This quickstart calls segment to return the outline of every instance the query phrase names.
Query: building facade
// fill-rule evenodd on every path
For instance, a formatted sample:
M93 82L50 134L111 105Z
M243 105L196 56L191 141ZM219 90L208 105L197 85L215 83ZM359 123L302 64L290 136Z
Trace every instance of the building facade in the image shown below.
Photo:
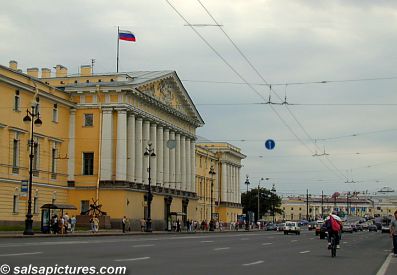
M87 212L91 204L101 205L101 209L109 216L113 227L119 227L123 216L130 218L133 227L139 228L139 221L148 215L147 195L150 181L153 196L151 215L154 230L165 230L171 219L190 220L209 220L208 203L210 204L209 181L213 182L213 194L214 212L219 214L220 219L227 221L241 212L239 187L239 167L244 156L239 149L228 144L218 144L208 148L196 145L196 129L205 124L177 75L174 71L138 72L111 74L92 74L91 66L82 66L78 75L69 75L67 69L61 65L55 66L55 75L48 69L29 68L26 74L18 70L16 61L11 61L9 67L0 66L0 91L3 99L0 103L0 217L1 223L24 222L27 206L27 193L24 187L29 174L29 142L31 129L23 123L23 118L32 106L39 112L43 126L34 128L33 186L34 222L40 221L40 206L50 202L76 205L77 210L69 213L78 215ZM210 176L206 170L212 161L216 174ZM205 154L210 162L203 169L201 159ZM149 144L156 156L145 156Z

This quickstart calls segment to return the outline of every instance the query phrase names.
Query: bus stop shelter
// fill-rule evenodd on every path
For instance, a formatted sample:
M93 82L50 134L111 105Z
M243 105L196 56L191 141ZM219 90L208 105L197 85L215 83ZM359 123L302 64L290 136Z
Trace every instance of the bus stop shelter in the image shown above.
M62 217L65 209L68 210L77 210L77 209L74 205L68 204L44 204L41 208L41 231L44 233L50 233L51 227L51 218L53 215L55 211L61 211L61 213L60 217Z

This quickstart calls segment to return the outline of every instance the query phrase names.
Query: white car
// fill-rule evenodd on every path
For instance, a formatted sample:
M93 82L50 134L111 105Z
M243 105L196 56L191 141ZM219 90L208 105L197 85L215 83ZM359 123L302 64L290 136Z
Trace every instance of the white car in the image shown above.
M298 222L287 221L285 224L284 231L284 235L287 235L289 233L295 233L296 235L300 235L300 232L301 230L299 225Z

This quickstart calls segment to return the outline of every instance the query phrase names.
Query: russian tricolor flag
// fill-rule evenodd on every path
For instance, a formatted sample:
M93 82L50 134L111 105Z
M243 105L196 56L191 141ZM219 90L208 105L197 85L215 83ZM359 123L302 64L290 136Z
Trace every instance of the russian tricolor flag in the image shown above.
M136 38L135 38L134 34L129 31L121 30L119 30L119 38L120 40L136 42Z

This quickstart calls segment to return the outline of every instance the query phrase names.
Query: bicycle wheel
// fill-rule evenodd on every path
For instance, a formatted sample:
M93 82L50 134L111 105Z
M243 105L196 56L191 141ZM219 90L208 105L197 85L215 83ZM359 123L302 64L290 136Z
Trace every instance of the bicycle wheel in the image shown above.
M336 240L334 236L332 236L331 239L331 256L334 257L336 256Z

